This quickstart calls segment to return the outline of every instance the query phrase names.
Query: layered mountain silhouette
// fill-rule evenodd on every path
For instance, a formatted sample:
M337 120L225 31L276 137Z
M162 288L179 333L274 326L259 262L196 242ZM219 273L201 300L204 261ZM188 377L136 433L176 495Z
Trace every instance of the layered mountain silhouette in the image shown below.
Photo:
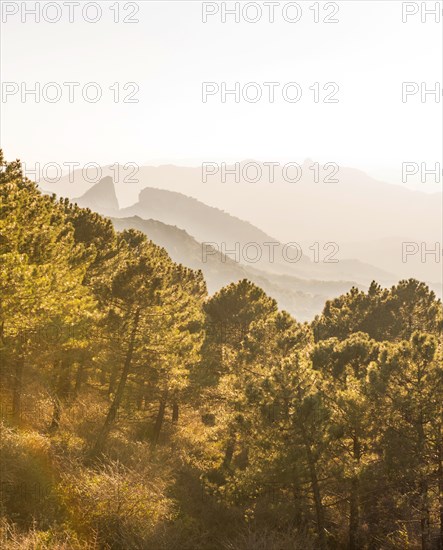
M210 295L227 284L246 278L254 282L277 300L281 308L285 309L293 314L301 321L311 320L322 308L327 299L347 291L354 282L350 281L335 282L306 280L286 275L280 275L240 264L217 251L207 256L206 261L202 260L202 245L182 229L152 219L146 220L136 216L125 218L110 218L118 231L131 228L136 229L146 234L154 242L167 250L173 261L183 264L193 269L199 269L203 272Z
M150 188L141 191L138 202L130 207L119 210L112 178L106 177L74 201L81 206L92 208L100 213L110 216L117 230L132 228L142 231L154 242L166 249L173 260L194 269L201 269L206 279L209 293L213 293L229 283L247 278L263 288L268 294L276 299L281 307L292 313L301 321L310 320L321 310L326 300L345 291L355 284L365 287L369 283L368 270L373 277L388 277L386 273L356 261L350 260L336 264L314 263L302 254L296 263L287 262L282 255L283 244L251 224L213 207L179 193ZM245 247L252 243L267 253L260 261L248 262L241 253ZM274 262L269 259L270 243L274 245ZM241 256L234 253L236 246Z
M80 197L72 199L80 206L83 207L87 207L104 215L115 215L119 210L119 204L117 198L113 181L111 177L107 176L102 179L87 191Z
M96 210L105 215L123 218L137 216L145 220L154 220L183 229L200 243L200 256L211 254L204 254L204 248L212 248L239 263L274 273L324 280L326 278L333 280L354 280L365 285L375 278L383 282L396 278L389 273L358 261L337 258L339 251L334 252L334 246L330 247L330 261L312 262L303 252L303 247L293 240L292 245L281 243L273 237L265 233L250 223L180 193L151 188L144 189L140 193L138 202L127 208L116 210L116 197L112 178L105 177L81 197L74 199L80 206L87 206Z
M186 196L180 193L151 188L147 188L141 191L138 202L132 206L119 211L118 217L130 217L135 215L145 219L155 219L183 229L201 243L209 243L218 251L245 264L274 273L322 279L326 276L332 280L355 279L366 284L375 278L385 281L394 278L389 273L354 260L346 260L330 257L331 262L312 262L303 252L303 247L293 240L293 245L281 243L273 237L268 235L250 223L239 219L219 209L208 206L197 200ZM334 256L334 246L330 246L331 256Z
M259 284L284 307L302 318L308 318L320 311L325 299L331 297L355 284L364 288L374 279L388 286L403 278L416 277L427 282L437 293L441 293L441 264L429 258L425 263L418 254L404 262L402 256L403 242L416 242L430 248L441 242L442 193L428 194L411 191L403 187L380 182L357 170L341 167L336 183L312 182L312 160L303 164L303 175L296 184L288 184L277 170L272 185L264 181L252 184L242 178L237 182L221 181L217 174L203 184L202 169L174 166L140 167L136 183L119 182L115 186L109 168L103 167L102 172L106 176L93 186L84 179L81 171L75 172L73 185L66 178L45 188L59 195L73 198L76 202L113 218L116 227L135 227L143 231L155 242L165 247L173 259L191 267L203 269L211 293L229 282L246 276ZM242 172L246 161L239 164Z
M178 192L197 199L207 205L219 208L262 229L264 233L274 236L281 241L327 241L365 243L369 241L397 237L428 241L436 238L441 240L442 218L442 199L441 186L435 185L435 193L412 191L401 185L389 184L378 180L357 169L340 166L335 174L323 164L307 160L301 167L300 179L292 183L288 179L295 176L294 169L284 172L281 165L273 170L273 180L269 181L269 166L257 161L241 161L236 168L232 164L224 168L215 165L213 175L205 174L202 167L186 167L170 165L140 167L136 176L137 183L126 183L122 173L115 189L122 208L137 203L140 191L148 187ZM61 196L78 197L85 193L91 186L80 171L75 171L72 184L67 176L52 185L48 182L42 185ZM263 176L255 184L250 181L256 171L246 169L251 163L256 166ZM115 165L112 170L108 167L102 167L103 177L115 173ZM363 246L358 259L364 260L365 251Z

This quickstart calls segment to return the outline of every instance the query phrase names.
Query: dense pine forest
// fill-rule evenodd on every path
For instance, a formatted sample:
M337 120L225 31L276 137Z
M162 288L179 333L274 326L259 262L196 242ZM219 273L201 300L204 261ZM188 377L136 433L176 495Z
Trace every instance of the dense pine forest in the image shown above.
M1 543L4 549L289 550L443 549L443 429L442 304L424 283L410 278L386 290L373 281L368 291L351 288L348 293L326 303L323 312L310 323L300 323L283 310L257 286L245 279L209 297L202 274L172 262L166 252L138 230L115 231L110 220L66 200L42 194L34 183L23 177L20 162L6 162L1 154L0 199Z

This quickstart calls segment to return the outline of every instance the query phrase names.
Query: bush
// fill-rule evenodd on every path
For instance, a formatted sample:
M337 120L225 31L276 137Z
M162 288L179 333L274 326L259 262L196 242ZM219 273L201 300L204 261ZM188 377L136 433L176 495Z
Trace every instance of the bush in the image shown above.
M50 442L48 438L33 431L19 431L1 425L0 452L0 477L1 481L0 502L3 513L7 515L10 520L22 526L30 526L35 520L41 527L46 528L57 516L59 504L54 488L55 481L51 465L50 452Z
M159 523L173 519L174 515L173 501L165 496L166 486L164 481L157 481L152 472L146 470L139 472L128 468L117 462L111 462L94 469L84 469L65 475L60 489L63 493L64 499L71 514L70 522L79 532L84 531L85 535L96 532L99 541L111 549L128 548L134 549L147 547L145 543L152 534Z
M5 518L0 518L0 539L3 550L99 550L99 547L96 541L88 542L79 540L75 533L65 532L59 532L54 529L43 531L38 530L34 524L30 530L25 533L20 532L15 525L8 522ZM100 550L104 550L103 545Z

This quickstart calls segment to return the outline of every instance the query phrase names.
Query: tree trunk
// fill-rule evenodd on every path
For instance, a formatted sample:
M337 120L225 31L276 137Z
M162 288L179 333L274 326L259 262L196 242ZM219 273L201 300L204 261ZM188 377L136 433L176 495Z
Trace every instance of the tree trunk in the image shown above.
M69 358L66 357L59 361L54 362L53 369L53 386L54 388L52 397L53 407L53 412L50 427L50 431L56 431L59 427L61 418L62 406L62 400L67 398L70 394L71 387L70 384L70 365Z
M113 424L117 415L118 410L121 404L126 383L131 367L135 341L138 326L140 311L137 310L134 317L133 327L127 351L124 365L117 389L107 415L105 421L90 455L93 458L98 456L102 453L103 447L111 430Z
M179 419L179 406L177 402L175 401L174 400L172 407L172 421L173 423L177 423Z
M74 395L77 396L81 390L82 384L84 380L84 360L83 358L79 361L76 375L76 379L74 389Z
M225 451L225 454L223 462L223 467L225 468L229 468L231 464L235 448L236 442L236 434L234 430L231 430L231 431Z
M349 538L349 550L359 550L360 511L359 495L360 489L359 471L358 473L361 456L361 451L360 442L358 436L354 436L353 443L353 456L356 470L351 481L350 504Z
M293 480L292 489L294 508L294 520L296 525L299 526L303 525L304 521L303 507L304 501L302 494L302 487L298 479L298 475L294 475Z
M351 481L350 504L349 534L349 550L358 550L359 548L358 544L359 516L358 492L359 488L359 482L355 475Z
M159 440L160 435L164 419L165 412L166 406L166 391L160 402L158 411L154 427L153 434L153 438L152 440L153 446L156 446Z
M421 539L422 543L421 546L422 550L430 550L430 519L428 497L428 485L426 481L422 479L420 483L421 503L421 516L420 520L421 532Z
M420 493L420 517L421 539L421 546L422 550L430 550L430 516L429 507L428 484L424 471L420 471L420 477L419 485ZM426 435L425 437L423 414L421 410L420 412L417 426L418 444L418 450L421 464L425 463L424 453L425 447Z
M53 399L53 411L51 423L50 427L50 431L54 431L58 430L60 424L61 414L61 402L58 396L54 394Z
M319 541L319 550L327 550L326 534L325 527L324 509L322 504L321 495L316 468L316 464L303 422L301 422L300 427L306 454L310 474L310 478L314 501L317 521L317 529Z

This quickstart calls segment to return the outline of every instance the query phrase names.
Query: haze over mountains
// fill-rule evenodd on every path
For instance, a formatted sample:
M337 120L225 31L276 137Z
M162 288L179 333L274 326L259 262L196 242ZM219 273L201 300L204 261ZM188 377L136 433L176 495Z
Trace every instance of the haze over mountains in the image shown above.
M323 168L317 165L320 182L314 183L313 161L305 161L297 184L284 181L281 166L274 169L274 182L265 181L267 166L256 163L247 167L244 162L236 167L240 180L230 182L228 173L223 184L220 167L210 166L219 172L203 180L201 167L194 168L170 166L141 167L136 177L138 183L113 182L110 168L103 168L104 178L93 186L85 180L81 171L74 173L74 182L70 183L67 177L55 184L43 183L46 189L113 218L117 229L132 227L142 230L156 243L166 248L173 260L203 271L211 293L229 282L246 277L259 284L285 308L302 320L311 318L321 310L325 300L347 290L354 283L364 288L374 279L385 285L391 285L401 278L416 277L429 283L437 292L441 292L441 263L429 254L423 262L419 252L402 262L402 242L413 242L430 250L442 242L442 195L414 192L402 187L379 182L356 170L341 167L335 177L340 182L330 183ZM257 166L263 171L261 180L253 184L246 182L242 174L250 178ZM285 175L296 176L295 169ZM285 247L290 241L298 245Z
M427 240L435 238L436 230L441 230L442 217L441 188L436 184L435 193L424 193L412 191L401 185L394 185L381 182L358 170L340 166L335 174L333 167L327 168L317 164L319 183L315 182L315 162L308 160L303 163L299 181L291 183L284 180L298 177L295 168L288 168L285 175L282 164L273 168L274 181L270 181L269 175L271 168L260 162L244 161L238 164L238 181L236 181L235 167L231 165L222 170L221 166L214 166L215 174L204 177L202 167L158 166L141 166L135 174L133 168L119 168L119 180L116 184L116 192L121 207L129 206L137 202L140 191L147 187L175 191L197 199L210 206L214 206L251 223L281 241L312 241L318 239L341 242L374 240L395 236L415 238ZM70 197L79 197L93 185L83 177L82 170L74 171L73 183L67 176L55 183L44 182L42 187ZM253 165L248 168L247 163L257 165L263 176L255 183L250 183L256 172ZM113 168L103 167L102 176L112 176L117 172L114 164Z
M239 263L215 250L213 254L208 254L206 261L202 260L202 245L198 242L185 231L173 226L151 219L145 220L137 216L122 218L111 218L115 227L119 231L130 228L137 229L148 235L151 240L166 249L173 261L184 264L192 269L202 269L210 295L230 283L246 278L257 284L278 301L280 307L292 313L301 321L309 320L322 310L325 302L329 297L336 296L348 290L353 282L347 281L319 281L302 279L295 276L282 275L266 270L266 266L262 269Z
M222 238L227 249L233 251L237 242L239 252L248 243L258 244L264 249L264 243L274 243L278 245L277 241L250 224L212 207L207 206L193 199L180 194L149 188L140 192L140 201L131 207L117 211L114 186L111 177L106 177L75 201L81 206L90 208L110 216L117 230L133 228L144 232L150 239L167 250L173 260L195 269L201 269L207 282L209 292L213 293L229 283L245 278L252 280L278 301L281 307L291 312L301 320L308 320L321 310L326 299L346 291L356 281L352 279L324 281L299 278L299 273L321 278L322 264L315 264L303 255L295 264L287 263L277 252L283 250L280 245L275 252L275 262L269 262L265 256L261 262L244 262L242 257L236 258L234 253L223 255L218 249ZM189 234L191 231L207 243L211 238L213 245L205 244L203 253L202 244ZM364 267L357 262L344 262L350 267L364 271ZM180 229L178 225L185 227L187 231ZM330 264L335 267L340 264Z

